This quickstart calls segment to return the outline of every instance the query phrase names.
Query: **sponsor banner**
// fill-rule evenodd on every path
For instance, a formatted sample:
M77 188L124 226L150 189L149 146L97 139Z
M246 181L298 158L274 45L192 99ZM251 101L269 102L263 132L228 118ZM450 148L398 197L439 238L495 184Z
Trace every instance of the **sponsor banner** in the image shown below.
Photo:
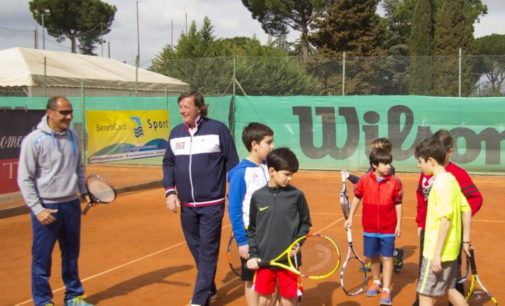
M43 110L14 110L1 110L0 113L0 194L10 193L19 191L17 184L17 171L19 154L20 154L21 143L25 136L29 134L38 124L45 113Z
M167 110L129 110L119 111L97 110L88 110L86 113L86 125L88 136L88 162L95 163L124 160L148 158L164 155L170 128L168 114Z
M455 140L455 150L451 159L469 171L492 172L505 171L505 121L503 117L505 110L505 97L487 98L463 98L404 96L349 96L315 97L309 96L287 97L245 97L237 96L235 110L235 139L239 139L245 125L253 121L261 122L270 126L275 132L274 139L275 147L288 146L295 152L303 169L323 169L327 170L348 169L368 169L369 142L378 137L388 137L393 143L393 164L398 171L419 171L414 155L415 147L421 140L442 128L449 130ZM242 144L236 141L240 155L245 157L246 151Z

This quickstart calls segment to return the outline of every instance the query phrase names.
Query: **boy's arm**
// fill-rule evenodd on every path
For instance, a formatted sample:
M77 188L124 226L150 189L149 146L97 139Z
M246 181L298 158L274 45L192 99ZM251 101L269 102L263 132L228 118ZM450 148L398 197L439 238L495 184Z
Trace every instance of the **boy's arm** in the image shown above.
M448 232L451 222L448 218L444 217L440 217L440 225L434 252L433 256L432 267L433 272L437 273L441 271L442 271L441 262L441 254Z
M416 221L418 231L418 235L420 235L420 232L425 225L427 209L427 202L424 195L422 185L423 178L423 174L421 172L416 193L417 202Z
M401 233L402 214L402 210L403 205L401 203L395 205L396 216L397 218L397 222L395 230L395 233L396 237L400 237Z
M469 175L464 169L460 168L460 172L455 176L460 186L462 192L468 201L472 212L472 216L476 214L480 209L482 205L483 201L482 195L474 183Z
M249 221L249 225L247 230L247 234L249 247L249 257L252 258L257 258L258 256L258 245L256 237L256 217L257 211L255 198L253 193L250 205Z
M310 229L311 225L312 227L309 208L305 197L303 193L301 192L299 203L300 219L300 223L299 230L296 237L300 237L305 235L309 233Z
M361 199L355 196L352 201L348 219L345 221L344 226L345 228L352 227L352 223L353 217L360 203Z
M236 241L239 246L243 246L248 244L247 234L245 229L245 225L243 219L243 214L242 207L247 187L244 179L245 171L242 169L237 169L229 173L229 182L228 205L228 212L234 236Z
M471 224L472 214L470 210L469 210L462 213L463 233L463 242L462 240L463 248L464 250L467 255L470 256L471 240Z

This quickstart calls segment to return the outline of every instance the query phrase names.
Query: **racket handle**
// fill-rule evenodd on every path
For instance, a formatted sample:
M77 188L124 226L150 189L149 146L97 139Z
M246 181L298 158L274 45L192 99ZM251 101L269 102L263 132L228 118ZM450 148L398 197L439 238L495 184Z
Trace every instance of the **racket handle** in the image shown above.
M352 233L349 227L347 227L346 230L347 235L347 239L349 243L352 243Z
M91 207L91 203L87 203L87 204L83 211L82 210L82 215L86 215L88 211Z

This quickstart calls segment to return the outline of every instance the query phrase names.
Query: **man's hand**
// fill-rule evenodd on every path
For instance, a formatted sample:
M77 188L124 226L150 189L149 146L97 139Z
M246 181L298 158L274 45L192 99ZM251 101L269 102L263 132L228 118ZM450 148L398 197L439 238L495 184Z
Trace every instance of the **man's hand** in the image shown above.
M239 246L239 251L240 257L246 260L250 259L249 258L249 246L246 244L247 245Z
M167 208L173 212L173 213L177 213L177 209L180 208L180 201L177 195L175 194L170 194L170 195L166 197L166 204Z
M59 210L53 209L48 209L46 208L37 214L36 216L39 222L44 225L48 225L56 221L56 219L53 215L53 213L55 213Z
M353 219L349 218L344 222L344 227L345 229L353 227L352 226L352 220Z

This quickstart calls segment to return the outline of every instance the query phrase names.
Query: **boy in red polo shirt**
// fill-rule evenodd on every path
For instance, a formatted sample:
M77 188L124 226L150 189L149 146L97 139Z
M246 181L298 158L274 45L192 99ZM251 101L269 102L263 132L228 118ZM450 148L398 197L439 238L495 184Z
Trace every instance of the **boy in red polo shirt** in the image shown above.
M384 149L373 149L368 158L373 169L361 177L355 187L354 193L355 197L352 202L349 219L345 222L345 227L351 227L354 215L362 199L363 201L362 219L364 242L364 255L370 258L373 281L366 292L366 296L376 296L382 291L379 305L391 305L391 285L393 270L393 255L395 238L400 236L401 229L403 186L398 178L390 174L391 170L392 156L390 152ZM381 256L382 258L384 287L381 286L380 273Z

